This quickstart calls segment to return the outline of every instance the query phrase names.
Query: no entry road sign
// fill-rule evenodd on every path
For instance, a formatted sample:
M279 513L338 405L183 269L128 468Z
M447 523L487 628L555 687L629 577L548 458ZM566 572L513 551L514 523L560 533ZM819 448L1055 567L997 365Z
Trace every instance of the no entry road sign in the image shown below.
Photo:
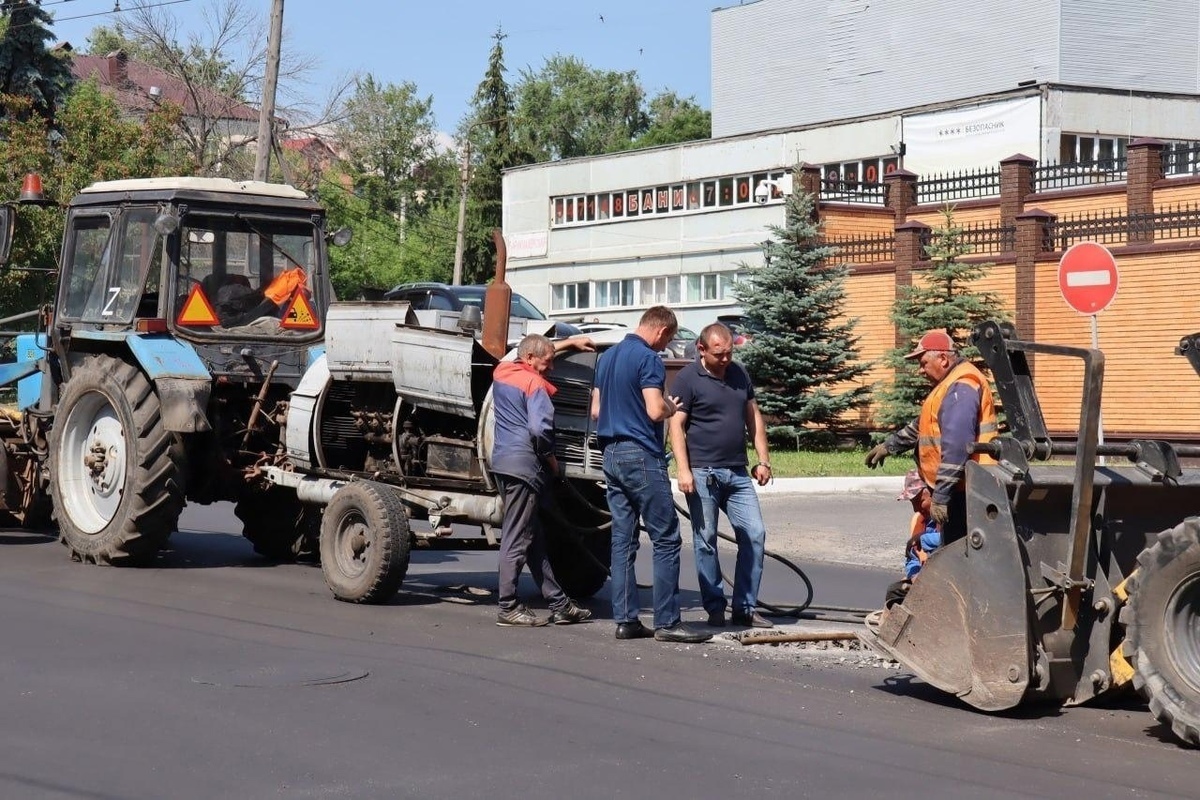
M1110 251L1102 245L1095 242L1080 242L1069 248L1060 259L1058 274L1059 287L1065 301L1080 314L1095 315L1105 310L1114 298L1118 290L1119 278L1116 262Z

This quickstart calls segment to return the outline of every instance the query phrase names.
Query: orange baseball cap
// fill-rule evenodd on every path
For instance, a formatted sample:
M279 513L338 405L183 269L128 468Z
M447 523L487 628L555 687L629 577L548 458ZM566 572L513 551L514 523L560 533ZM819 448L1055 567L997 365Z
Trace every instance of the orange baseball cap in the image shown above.
M946 330L942 329L935 329L927 332L921 337L915 349L903 357L907 359L916 359L928 351L943 351L952 352L956 350L955 343Z

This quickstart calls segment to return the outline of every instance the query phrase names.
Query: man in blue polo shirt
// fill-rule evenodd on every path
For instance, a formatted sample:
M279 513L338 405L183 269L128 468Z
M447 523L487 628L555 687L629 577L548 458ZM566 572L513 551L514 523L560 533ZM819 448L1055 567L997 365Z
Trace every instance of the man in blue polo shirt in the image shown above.
M677 411L673 399L665 395L665 370L658 352L672 339L679 325L673 312L664 306L653 306L642 315L637 328L598 360L590 414L597 420L596 433L603 448L603 468L607 485L607 499L612 517L611 590L617 640L649 637L668 642L704 642L712 635L693 630L681 621L678 592L681 540L664 451L663 422ZM640 608L634 566L638 548L638 518L643 520L653 547L654 632L646 628L637 617Z
M754 390L746 370L732 361L733 337L729 328L718 322L704 327L696 341L698 358L678 373L671 388L679 409L669 422L680 490L685 494L691 518L695 556L702 600L711 627L724 627L726 603L716 547L718 512L724 510L735 532L738 549L732 593L732 623L744 627L770 628L775 626L755 610L763 570L765 530L754 482L763 487L771 478L767 438L761 413L754 398ZM752 470L747 470L746 440L748 432L759 460Z

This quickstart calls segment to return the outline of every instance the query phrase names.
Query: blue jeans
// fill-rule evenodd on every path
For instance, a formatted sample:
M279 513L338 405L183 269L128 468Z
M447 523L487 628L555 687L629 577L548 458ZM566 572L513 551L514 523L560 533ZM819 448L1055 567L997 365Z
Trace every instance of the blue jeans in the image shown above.
M636 621L640 606L635 571L635 559L639 544L638 521L643 520L653 547L653 595L655 628L671 627L680 621L678 580L680 565L681 538L665 456L652 454L632 442L614 442L604 448L603 468L607 484L607 498L612 518L611 573L611 590L614 622L620 623Z
M919 538L919 546L921 550L928 554L940 547L942 543L942 535L940 531L927 529ZM905 572L906 579L911 580L917 575L923 566L915 551L906 555Z
M763 571L765 538L766 532L754 483L745 466L733 469L701 467L692 469L695 487L694 491L685 495L691 517L696 565L703 606L710 613L724 612L726 606L716 546L718 511L724 510L735 533L738 547L732 594L733 611L740 614L752 612L755 608Z

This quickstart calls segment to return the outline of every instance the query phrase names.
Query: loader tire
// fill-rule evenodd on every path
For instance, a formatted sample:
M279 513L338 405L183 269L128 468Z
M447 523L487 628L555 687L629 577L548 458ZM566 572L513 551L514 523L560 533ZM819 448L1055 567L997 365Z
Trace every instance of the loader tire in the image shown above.
M1193 745L1200 744L1200 518L1193 516L1174 528L1163 532L1138 557L1138 570L1128 582L1129 600L1121 615L1127 626L1125 653L1133 659L1135 667L1134 684L1147 698L1152 714L1171 729L1176 737Z
M178 437L164 429L159 398L147 377L132 364L107 356L89 356L73 371L62 392L49 440L49 464L52 500L61 540L74 559L87 563L136 566L150 562L175 529L186 498L181 478L183 457Z
M287 563L299 560L314 560L318 557L319 515L316 509L307 507L297 499L294 491L278 487L272 487L265 489L251 489L242 494L235 507L235 514L243 524L242 534L253 546L255 552L270 560Z
M326 583L336 599L351 603L374 604L386 602L394 596L401 586L409 565L411 537L406 510L396 493L384 485L367 481L355 481L337 490L322 516L320 539L321 566Z

